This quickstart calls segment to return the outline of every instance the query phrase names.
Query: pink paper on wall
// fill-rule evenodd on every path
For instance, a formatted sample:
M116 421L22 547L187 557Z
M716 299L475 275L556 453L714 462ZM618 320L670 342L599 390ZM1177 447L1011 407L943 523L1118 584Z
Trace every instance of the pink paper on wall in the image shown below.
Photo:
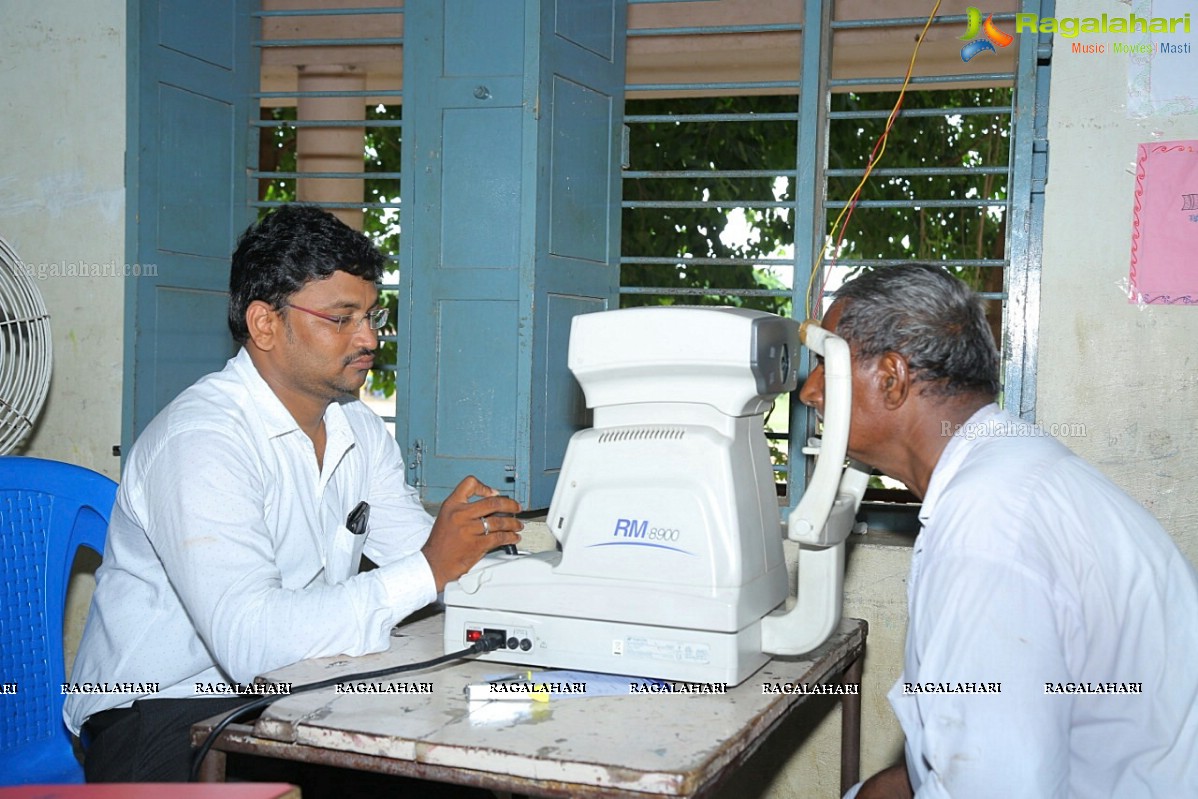
M1173 304L1198 305L1198 140L1140 144L1138 149L1131 256L1129 301L1138 304Z

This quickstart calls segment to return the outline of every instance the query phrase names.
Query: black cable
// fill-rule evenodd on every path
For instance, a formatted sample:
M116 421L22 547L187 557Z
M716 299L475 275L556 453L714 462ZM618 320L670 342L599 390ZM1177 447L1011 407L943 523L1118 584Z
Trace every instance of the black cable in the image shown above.
M278 699L347 682L366 680L404 672L428 668L448 662L491 651L498 647L498 641L485 637L467 648L426 661L367 672L354 673L292 688L288 694L277 694L260 697L232 711L213 727L194 754L189 776L189 782L196 782L202 762L221 733L233 722L247 715L252 711L266 707Z

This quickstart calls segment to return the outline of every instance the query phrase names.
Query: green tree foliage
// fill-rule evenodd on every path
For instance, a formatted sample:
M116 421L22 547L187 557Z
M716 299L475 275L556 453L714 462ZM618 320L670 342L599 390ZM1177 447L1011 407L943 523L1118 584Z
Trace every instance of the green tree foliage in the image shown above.
M744 243L721 238L729 224L728 210L743 203L793 202L794 181L781 176L794 172L800 143L796 122L777 118L796 113L794 96L636 100L627 102L626 114L654 120L631 125L630 170L655 173L687 171L686 177L625 180L625 200L666 202L728 201L718 208L626 208L623 218L623 255L677 261L671 264L625 264L621 274L621 285L703 292L677 302L743 303L723 291L783 289L773 272L752 266L695 264L693 259L763 259L789 250L796 238L791 215L778 208L749 208L744 211L752 233ZM958 90L908 92L880 162L862 188L861 200L912 203L905 207L857 207L848 221L840 261L1002 259L1005 215L996 209L936 206L937 201L1006 200L1006 174L911 174L914 169L995 167L1004 171L1008 162L1010 89L962 89ZM847 202L861 175L837 176L836 170L864 170L898 93L834 94L827 140L829 177L827 200ZM1000 269L972 266L957 270L980 290L1001 290ZM626 294L622 304L672 303L679 294ZM789 310L784 298L750 297L743 304L781 313ZM745 121L689 121L687 115L749 114ZM722 173L740 170L773 170L774 177L734 177ZM830 233L841 208L829 208L824 233ZM843 118L845 113L862 114L861 118Z
M735 304L783 314L790 303L786 297L759 296L742 298L734 293L747 290L783 290L787 288L770 274L751 265L708 265L693 263L693 259L749 259L770 257L794 238L788 213L770 208L745 208L745 216L755 234L742 241L729 241L722 237L729 224L729 210L746 203L775 201L775 185L780 175L794 170L797 125L793 120L740 122L688 120L687 115L795 113L794 97L740 97L639 100L626 103L626 116L652 116L656 120L630 124L629 164L631 172L689 172L686 177L655 177L624 180L624 199L637 202L721 202L718 207L626 207L622 217L621 248L625 256L677 260L670 264L625 264L620 272L622 286L657 288L657 293L624 295L621 305L690 304ZM759 177L741 177L724 174L744 170L775 170L775 174Z
M910 201L907 207L857 207L846 230L840 259L850 261L889 260L948 261L960 277L982 292L1002 291L1002 268L954 262L1004 259L1005 249L1005 203L1008 197L1007 170L1009 162L1012 90L1006 88L907 92L902 111L890 133L884 155L861 191L861 201ZM838 169L862 170L867 165L873 145L885 128L886 117L898 97L896 93L850 94L833 96L832 110L875 115L870 118L833 119L829 126L828 200L847 200L860 180L858 176L835 176ZM917 170L969 168L968 174L925 174ZM990 303L997 341L1001 324L999 303ZM940 201L978 203L973 207L938 207ZM828 231L841 210L828 209Z
M365 135L366 170L365 193L368 203L400 203L400 182L393 178L368 176L381 173L397 173L401 171L401 140L398 127L367 127ZM392 397L396 391L394 365L398 362L397 322L400 317L399 298L397 291L388 289L380 293L380 304L390 309L388 325L381 331L382 336L376 356L376 369L371 371L367 388L388 398ZM364 231L391 260L394 268L398 270L400 238L399 213L392 209L368 209L364 217ZM377 106L367 111L367 120L397 120L401 118L401 106Z

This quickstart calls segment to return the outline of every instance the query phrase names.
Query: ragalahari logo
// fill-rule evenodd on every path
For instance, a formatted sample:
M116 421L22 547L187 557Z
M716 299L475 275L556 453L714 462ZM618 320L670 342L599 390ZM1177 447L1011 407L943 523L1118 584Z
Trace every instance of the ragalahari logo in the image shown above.
M1007 47L1015 38L997 29L993 22L992 14L987 16L983 24L981 20L981 12L975 7L967 7L967 32L958 39L967 42L962 48L961 55L963 62L967 62L982 51L996 52L995 45L999 47ZM978 38L979 29L984 34L982 38Z

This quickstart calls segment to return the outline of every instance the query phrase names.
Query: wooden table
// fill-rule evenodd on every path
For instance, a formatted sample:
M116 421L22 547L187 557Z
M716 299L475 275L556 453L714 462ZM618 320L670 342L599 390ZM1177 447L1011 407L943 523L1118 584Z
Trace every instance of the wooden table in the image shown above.
M842 791L858 779L860 730L860 679L867 632L866 622L847 618L825 644L803 658L774 658L748 680L724 694L668 693L553 699L549 702L467 702L464 688L518 667L464 660L425 671L403 673L371 682L405 684L420 692L431 682L431 693L338 693L335 687L284 697L272 704L254 724L231 724L220 736L203 764L202 781L223 782L226 751L315 763L546 797L699 797L707 794L750 755L812 693L786 692L776 686L826 686L842 692L841 769ZM301 684L433 658L443 653L440 615L402 626L389 651L369 656L314 659L265 675L269 681ZM192 743L198 746L220 717L193 726Z

